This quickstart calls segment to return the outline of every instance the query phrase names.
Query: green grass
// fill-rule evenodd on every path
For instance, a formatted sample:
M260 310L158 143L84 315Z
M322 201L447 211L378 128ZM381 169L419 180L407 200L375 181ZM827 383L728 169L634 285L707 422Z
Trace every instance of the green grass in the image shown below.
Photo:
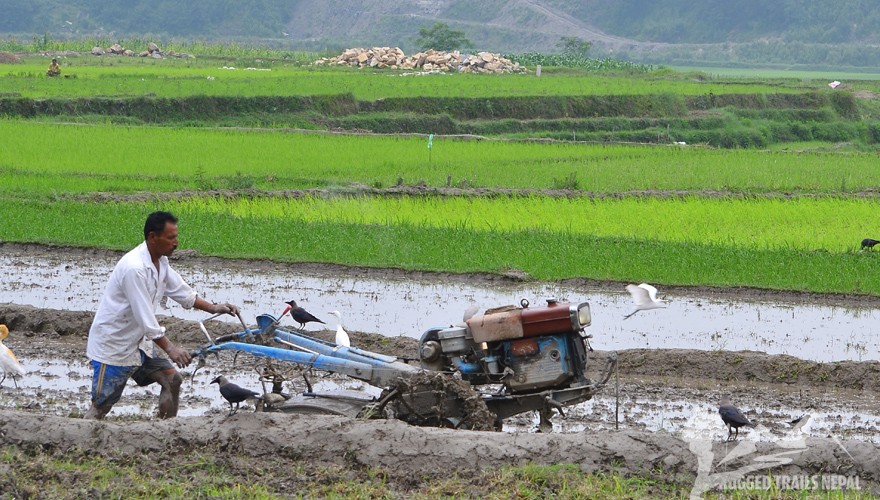
M14 448L7 448L0 457L0 463L15 469L14 473L0 474L0 491L12 498L40 497L45 498L80 498L84 497L141 498L276 498L275 490L257 482L241 483L241 477L231 472L232 466L210 456L191 453L184 459L179 461L157 457L153 467L144 467L131 458L119 457L113 460L80 452L73 452L69 456L53 456L48 453L27 454Z
M135 245L146 212L168 208L182 216L185 244L212 255L458 272L523 270L539 280L578 277L615 280L645 280L666 284L743 286L827 292L880 294L880 286L867 279L875 264L872 253L852 252L862 238L872 236L877 204L872 198L748 196L753 193L806 192L820 195L872 189L876 186L880 167L874 155L853 153L795 153L667 147L599 146L435 139L430 163L424 137L308 135L277 132L111 126L70 126L0 120L0 135L17 138L0 150L0 234L3 240L125 249ZM743 194L716 199L699 197L598 199L531 197L458 198L353 198L339 195L305 199L249 198L249 188L275 190L309 187L346 188L356 184L391 186L401 177L408 184L446 185L448 175L456 185L465 179L470 187L571 188L606 193L659 190L711 190ZM168 201L151 198L150 193L185 190L208 194L217 187L246 193L230 199L198 198ZM89 195L97 191L139 195L142 202L107 203L71 200L71 195Z
M25 452L9 447L0 457L10 474L0 474L0 490L14 498L42 497L55 498L103 497L110 498L384 498L427 498L476 496L489 499L558 497L565 498L633 498L649 496L679 497L686 488L654 480L627 477L609 473L584 474L577 465L504 467L496 471L489 470L462 477L458 475L426 473L424 478L392 477L392 473L377 467L321 465L281 458L240 456L232 459L226 454L203 454L192 451L179 451L173 455L153 454L149 457L101 456L74 450L66 454L39 451Z
M858 247L861 237L877 230L875 219L880 203L873 199L810 198L780 199L744 198L710 199L693 196L666 199L629 197L620 199L556 198L534 196L528 197L473 198L423 197L344 197L324 198L310 197L291 199L241 198L226 200L199 198L167 203L176 211L213 214L244 219L276 220L281 223L347 224L365 226L404 226L458 230L464 233L523 232L540 231L559 235L588 236L602 239L649 240L699 245L714 245L762 250L785 249L813 251L849 252Z
M359 464L329 465L283 457L253 457L243 454L179 449L142 456L135 454L106 453L100 454L78 450L25 450L8 446L1 454L0 495L4 498L189 498L260 499L283 498L386 498L432 499L436 498L537 499L549 498L576 499L591 498L614 499L652 498L687 499L693 485L686 474L675 474L667 478L656 473L646 477L629 477L613 472L584 473L577 464L507 466L496 469L476 469L470 473L425 472L416 477L399 472ZM782 490L769 475L769 490L708 491L704 498L747 499L790 499L813 498L817 493L828 499L873 498L868 492Z
M674 66L670 68L683 73L698 72L716 79L721 78L727 79L738 78L746 82L764 79L798 79L811 82L816 79L819 83L826 84L835 80L843 82L850 80L875 80L880 81L880 73L877 73L875 68L863 72L855 71L834 71L796 70L780 68L776 69L766 68L739 68L705 67Z
M333 220L313 221L300 218L294 213L279 216L263 213L234 213L233 206L217 210L197 202L127 203L34 202L8 201L0 206L3 240L118 249L130 249L142 239L138 234L146 213L158 209L172 209L181 219L182 248L196 248L203 254L237 258L259 258L283 261L331 262L350 265L458 272L500 272L517 268L540 280L551 280L575 277L623 281L643 280L663 284L742 286L818 292L880 294L880 283L872 279L878 261L874 253L805 248L806 244L784 244L774 247L758 247L722 242L677 241L656 236L636 237L626 234L597 236L574 231L554 231L546 228L472 229L465 224L436 226L420 223L347 223ZM863 234L842 241L842 245L855 244ZM552 212L543 212L547 220L557 216ZM667 221L664 227L675 226L674 221ZM586 221L571 220L573 226ZM810 222L799 225L817 228Z
M801 153L666 147L457 140L436 136L429 156L426 137L376 136L347 136L327 134L296 134L279 131L254 131L103 125L61 125L0 119L0 137L16 137L0 148L0 196L40 197L90 193L97 191L123 193L246 188L281 190L361 184L378 187L424 182L429 186L462 185L473 187L536 189L570 187L601 194L653 190L705 190L756 193L779 192L844 193L874 189L878 184L880 165L873 153Z
M186 40L162 39L158 37L138 38L104 38L86 37L74 39L52 39L47 32L42 36L35 36L29 40L12 37L0 39L0 51L18 53L39 53L57 51L64 51L88 53L96 46L107 48L115 43L138 52L146 49L151 42L157 43L167 55L171 52L192 54L201 57L240 59L247 58L268 58L282 60L312 62L317 55L299 51L293 51L270 48L263 45L231 42L213 42L192 39Z
M476 97L669 94L682 95L801 92L809 88L823 88L818 84L808 86L798 80L782 81L769 84L760 81L752 82L721 83L708 80L685 80L667 76L660 77L624 75L620 76L582 72L552 73L536 77L532 74L481 75L467 74L438 74L402 76L400 71L359 70L348 68L308 66L304 67L290 63L266 60L230 61L173 59L155 60L143 58L98 57L86 56L61 59L62 71L68 78L49 78L45 76L48 58L27 58L22 64L0 65L0 94L16 94L23 97L42 98L56 97L137 96L175 97L196 95L219 96L328 95L353 93L358 100L373 100L389 97ZM247 71L246 67L255 67L271 71ZM231 65L237 69L222 69Z

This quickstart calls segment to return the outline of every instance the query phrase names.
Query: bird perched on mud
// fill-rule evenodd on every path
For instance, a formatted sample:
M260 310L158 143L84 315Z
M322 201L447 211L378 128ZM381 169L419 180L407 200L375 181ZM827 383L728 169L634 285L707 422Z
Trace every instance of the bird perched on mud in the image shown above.
M626 289L630 294L634 303L634 308L629 314L625 315L623 319L627 319L640 311L662 308L666 308L668 305L665 300L657 299L657 289L647 283L643 283L637 286L632 284L627 285Z
M335 316L338 318L338 322L335 337L335 342L337 345L349 347L351 345L349 336L343 328L341 314L338 310L335 310L328 313Z
M806 413L801 416L790 421L788 423L791 427L791 432L799 432L804 434L808 434L808 431L811 426L813 422L813 417L810 413Z
M294 320L299 323L301 329L303 329L306 323L311 322L315 322L325 324L325 323L301 307L293 300L286 302L290 307L289 311Z
M725 394L721 399L721 403L718 411L724 423L728 426L729 432L727 441L736 440L738 437L738 429L743 426L754 427L756 425L749 421L737 407L733 406L730 402L729 396ZM736 433L735 436L731 437L735 429Z
M880 243L880 240L870 239L872 238L867 238L862 240L861 245L861 250L869 249L873 249L873 247L879 243Z
M215 378L211 383L217 383L222 397L228 401L230 405L230 416L234 414L239 408L240 403L249 399L263 399L260 394L252 390L246 389L228 381L225 377L221 375ZM234 410L233 403L235 404Z
M7 376L12 376L14 383L17 389L17 382L16 377L24 377L25 371L12 351L1 342L7 338L9 331L5 324L0 324L0 368L3 372L3 377L0 381L1 385Z

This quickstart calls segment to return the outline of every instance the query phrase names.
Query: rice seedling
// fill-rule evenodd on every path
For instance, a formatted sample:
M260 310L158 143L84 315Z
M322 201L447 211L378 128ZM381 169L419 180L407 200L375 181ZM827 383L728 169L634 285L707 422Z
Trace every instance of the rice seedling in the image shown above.
M222 96L327 95L352 93L359 100L372 100L391 97L454 97L552 96L603 95L638 95L659 94L684 95L803 92L805 87L799 80L791 80L790 86L715 82L597 74L593 73L545 74L538 78L530 74L481 75L467 74L432 74L420 75L399 71L358 71L347 68L319 67L265 59L243 61L174 59L156 60L145 58L101 58L83 56L79 58L61 59L63 73L71 78L45 78L45 70L48 63L45 58L28 58L20 65L0 65L0 94L34 98L61 98L107 96L134 97ZM270 71L252 71L249 67Z
M659 191L677 191L739 193L855 193L874 189L880 178L880 163L869 153L729 151L695 148L460 140L435 136L430 158L425 136L361 136L260 131L121 126L117 125L62 125L0 119L0 136L17 138L0 148L0 194L20 196L80 195L98 191L121 193L243 188L239 175L247 176L249 188L264 190L345 187L353 184L391 186L401 180L404 184L440 187L466 184L470 187L529 189L573 188L592 193L649 193Z
M242 198L223 200L212 198L194 198L170 203L181 210L209 213L245 219L269 219L285 223L348 224L372 227L389 226L450 229L468 233L525 232L537 231L561 235L579 235L611 240L646 240L757 249L788 249L794 251L812 251L849 252L856 249L864 234L870 234L875 226L873 216L880 207L878 200L859 198L800 198L791 200L748 198L711 199L691 196L678 198L636 198L608 199L529 197L469 198L421 197L344 197L324 198L310 196L296 199Z
M832 231L841 241L816 244L805 229L796 227L802 216L832 209L841 211L840 220L870 209L869 202L807 203L785 211L793 220L787 229L783 218L767 225L783 232L779 238L766 234L751 242L745 228L729 238L700 222L701 210L729 229L751 222L724 214L720 207L702 206L697 200L669 201L669 214L679 210L684 214L659 224L651 233L639 235L623 223L608 232L602 227L616 216L633 222L639 214L626 205L593 208L552 205L552 211L541 211L526 200L512 200L483 214L433 200L407 202L383 213L379 208L347 203L334 213L318 214L322 210L334 211L331 200L282 201L189 199L176 202L100 203L61 201L8 200L0 206L0 233L5 241L30 242L121 249L130 248L142 238L137 229L147 212L158 209L172 210L181 218L182 248L195 248L205 255L285 261L331 262L340 264L456 272L499 272L516 267L537 279L550 280L578 277L624 281L644 278L659 283L725 286L742 286L822 292L880 294L880 284L868 279L876 265L874 254L846 248L849 238ZM756 200L753 207L728 207L744 218L752 211L775 210L780 207ZM525 221L503 215L519 202L536 213ZM448 208L451 214L441 223L434 217ZM804 223L818 236L816 224ZM692 232L675 232L688 227ZM571 213L573 220L562 220Z

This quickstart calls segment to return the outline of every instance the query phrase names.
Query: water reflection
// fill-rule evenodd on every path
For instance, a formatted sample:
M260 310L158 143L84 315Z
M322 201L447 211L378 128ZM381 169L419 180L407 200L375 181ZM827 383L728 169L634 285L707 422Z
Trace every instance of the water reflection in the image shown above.
M380 279L360 277L357 273L317 272L307 275L278 266L269 270L217 269L192 261L176 262L175 267L206 299L228 301L241 305L246 320L263 313L279 314L291 298L333 327L334 321L327 311L340 310L347 330L382 333L387 336L418 337L426 328L459 322L463 311L473 304L488 307L518 303L523 296L537 304L550 295L563 300L590 302L593 310L594 347L604 350L635 348L689 348L707 350L753 350L776 354L789 354L806 360L826 361L875 359L880 348L880 339L871 334L880 317L877 308L849 308L820 305L717 300L685 295L660 294L671 301L669 309L640 312L626 321L621 318L630 308L629 295L623 290L612 294L549 283L527 283L511 285L433 281L431 277L418 276L408 279ZM83 263L66 259L63 251L57 257L33 256L11 250L0 257L0 268L4 269L4 286L0 288L0 302L68 310L94 310L115 259L100 256ZM189 319L201 319L206 316L198 311L186 311L171 301L162 314Z

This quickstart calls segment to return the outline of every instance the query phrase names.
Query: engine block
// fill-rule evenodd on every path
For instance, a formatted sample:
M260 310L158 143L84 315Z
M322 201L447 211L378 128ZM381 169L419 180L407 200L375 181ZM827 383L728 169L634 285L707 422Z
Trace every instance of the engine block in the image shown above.
M504 342L503 348L505 365L512 370L513 374L507 377L504 382L511 392L523 392L567 385L576 375L573 369L573 360L565 335L551 335Z

